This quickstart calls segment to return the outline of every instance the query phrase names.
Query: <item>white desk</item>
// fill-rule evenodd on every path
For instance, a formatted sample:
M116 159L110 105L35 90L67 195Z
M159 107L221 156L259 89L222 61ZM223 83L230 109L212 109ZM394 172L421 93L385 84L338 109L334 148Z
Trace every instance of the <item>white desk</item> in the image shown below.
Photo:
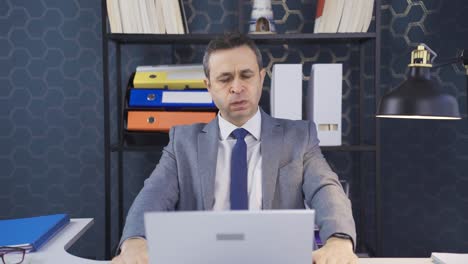
M78 240L93 224L93 219L72 219L70 223L65 227L49 241L41 247L39 251L31 253L27 253L25 259L24 263L31 264L61 264L65 263L70 264L101 264L110 263L110 261L100 261L85 259L69 254L66 250ZM359 264L433 264L430 258L359 258Z
M71 222L52 238L48 241L36 252L27 253L23 263L32 264L65 264L63 263L72 264L93 264L100 263L98 264L110 263L110 261L100 261L85 259L72 255L66 251L91 227L94 221L90 217L85 219L72 219Z
M358 263L361 264L434 264L430 258L360 258Z

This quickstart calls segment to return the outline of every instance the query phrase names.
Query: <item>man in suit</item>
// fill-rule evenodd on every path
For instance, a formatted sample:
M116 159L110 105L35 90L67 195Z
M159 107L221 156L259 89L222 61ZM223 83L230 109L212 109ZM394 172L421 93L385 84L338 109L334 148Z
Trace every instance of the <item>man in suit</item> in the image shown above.
M243 35L227 34L208 43L203 62L206 76L205 83L219 111L218 117L208 124L197 124L173 127L169 133L170 141L164 149L159 163L136 198L128 214L121 242L121 252L112 263L148 263L148 256L144 230L143 213L147 211L196 210L294 209L305 208L305 203L316 210L316 221L320 229L321 240L326 242L322 248L314 252L315 264L336 263L358 263L353 251L356 235L350 202L344 192L336 174L332 171L323 156L319 147L315 125L309 121L295 121L272 118L258 107L265 75L260 52L251 39Z

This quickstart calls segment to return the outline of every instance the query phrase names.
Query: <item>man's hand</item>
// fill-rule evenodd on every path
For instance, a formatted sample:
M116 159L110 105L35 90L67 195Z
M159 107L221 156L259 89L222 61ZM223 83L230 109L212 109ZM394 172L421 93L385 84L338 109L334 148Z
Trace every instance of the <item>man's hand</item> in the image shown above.
M357 264L358 259L355 253L354 255L352 242L350 240L341 238L334 237L330 237L324 246L318 250L313 252L313 262L316 264Z
M143 238L131 238L124 241L121 247L121 252L119 255L112 259L112 264L148 264L149 262L147 246L147 241Z

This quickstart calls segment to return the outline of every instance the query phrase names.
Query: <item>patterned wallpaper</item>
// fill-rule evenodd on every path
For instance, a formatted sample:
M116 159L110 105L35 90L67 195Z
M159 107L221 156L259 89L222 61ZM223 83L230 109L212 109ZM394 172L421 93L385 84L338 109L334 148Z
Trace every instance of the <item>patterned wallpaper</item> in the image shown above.
M0 4L0 184L0 219L63 212L69 213L73 217L93 217L96 221L92 229L72 248L72 252L92 258L102 259L104 255L103 117L101 23L100 1L90 0L59 1L55 0L2 0ZM384 236L384 254L391 256L427 256L433 250L456 251L468 248L466 240L462 235L467 233L467 196L468 178L463 173L467 168L468 125L465 119L458 122L382 120L382 156ZM424 42L439 53L440 58L455 56L457 48L466 47L468 24L463 16L468 7L464 0L440 1L383 0L382 9L382 92L391 89L403 79L409 52L416 43ZM344 64L343 111L343 140L345 144L357 144L358 87L361 70L359 66L359 48L355 45L290 45L260 46L269 75L273 63L304 63L304 83L307 82L311 64L318 62L338 62ZM326 156L334 170L351 184L351 197L356 218L362 205L369 209L365 217L370 241L376 228L372 225L374 161L372 153L359 155L343 152L326 152ZM123 84L137 65L144 64L201 62L203 46L130 45L122 47ZM211 1L183 0L191 32L220 32L237 29L237 1ZM316 0L273 0L273 6L278 33L312 32ZM124 207L126 211L159 158L159 153L124 153ZM465 81L460 68L450 67L434 71L434 77L440 79L442 85L458 96L465 110ZM375 101L372 85L366 85L364 143L374 143L372 114ZM112 244L118 241L116 181L117 156L114 152L112 156ZM116 93L114 45L110 45L112 137L116 139ZM366 201L361 201L358 186L362 174L369 191L365 193ZM367 65L372 65L372 42L364 47ZM366 84L372 84L372 66L362 69ZM243 7L244 17L248 17L251 3L247 1ZM264 88L266 98L269 91L269 77ZM366 165L359 171L359 163Z
M440 81L443 88L457 97L465 119L458 121L382 120L382 141L383 219L383 239L384 254L388 256L408 256L429 257L431 251L466 252L468 247L468 191L468 121L466 117L466 79L461 66L450 66L434 70L432 77ZM396 86L404 79L410 51L419 43L425 43L438 53L440 61L456 56L458 50L468 47L468 21L466 17L468 2L461 0L451 1L417 0L384 0L382 8L382 93Z
M103 110L102 106L101 21L99 1L1 0L0 5L0 185L0 218L25 217L64 212L69 213L73 217L95 217L95 224L92 232L88 232L83 238L84 242L71 249L89 257L99 257L104 240L102 232L103 224Z

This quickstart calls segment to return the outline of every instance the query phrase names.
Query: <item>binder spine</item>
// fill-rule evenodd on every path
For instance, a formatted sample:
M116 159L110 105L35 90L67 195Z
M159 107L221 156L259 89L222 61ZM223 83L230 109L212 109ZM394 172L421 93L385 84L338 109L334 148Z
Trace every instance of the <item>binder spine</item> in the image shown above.
M129 107L161 107L169 109L195 108L214 109L216 104L211 100L197 100L195 97L191 102L190 95L197 95L196 93L200 93L199 95L203 95L202 93L208 94L208 91L170 91L171 94L175 95L176 100L164 102L163 98L165 94L170 92L168 91L152 89L131 89L130 92L129 102L128 103ZM177 98L181 98L178 101Z
M217 116L215 112L177 112L155 111L129 111L128 114L127 131L157 131L168 132L172 126L181 125L188 125L196 123L208 123Z

